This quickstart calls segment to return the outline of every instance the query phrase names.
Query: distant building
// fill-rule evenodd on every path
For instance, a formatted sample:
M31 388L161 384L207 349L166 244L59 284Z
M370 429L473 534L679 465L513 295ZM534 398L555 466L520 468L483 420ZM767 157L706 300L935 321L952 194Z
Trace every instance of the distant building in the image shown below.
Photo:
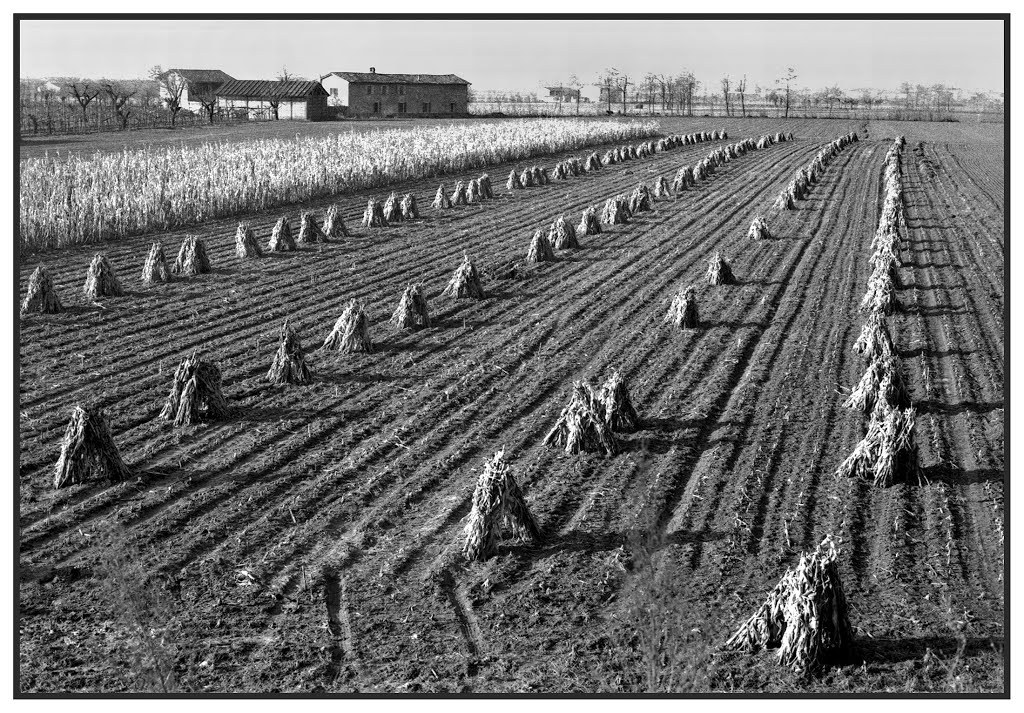
M228 115L250 119L273 119L275 104L277 109L277 118L283 120L300 120L319 121L327 118L327 92L319 82L310 80L269 81L265 80L229 80L215 90L219 110Z
M169 83L175 86L182 82L183 87L180 99L180 107L194 112L200 112L202 108L201 98L205 97L211 99L215 98L215 92L223 83L234 80L231 76L220 70L198 69L169 69L158 76L162 80L169 77ZM159 91L161 100L169 99L170 95L162 81Z
M399 74L388 74L378 73L371 67L370 72L332 72L321 79L321 83L329 95L328 102L331 106L346 107L344 113L350 116L463 115L468 113L468 89L471 83L455 75Z
M589 98L581 96L579 88L561 87L545 87L548 93L547 101L562 102L576 102L578 95L581 102L590 102Z

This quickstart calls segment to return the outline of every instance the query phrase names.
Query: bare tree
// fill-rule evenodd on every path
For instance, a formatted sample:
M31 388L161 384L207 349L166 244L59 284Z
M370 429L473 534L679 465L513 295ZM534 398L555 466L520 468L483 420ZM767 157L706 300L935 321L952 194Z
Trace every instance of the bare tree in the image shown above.
M101 92L101 88L91 83L87 80L75 79L67 82L66 86L80 106L83 114L83 121L87 124L87 108L90 103L97 98Z
M827 87L822 91L821 98L824 103L828 106L830 117L832 114L834 104L838 101L841 103L844 95L841 89L836 84L830 87Z
M171 126L175 126L176 118L181 109L181 100L186 84L183 78L175 72L163 72L159 64L150 69L150 77L156 80L165 93L163 100L171 114Z
M570 73L568 81L568 86L574 90L576 109L576 115L579 116L580 95L581 93L582 84L575 73Z
M619 83L621 84L622 92L622 114L627 115L627 95L630 79L628 75L624 72L619 75Z
M741 112L743 117L746 117L745 108L745 94L747 83L746 75L744 74L742 79L736 85L736 89L741 101Z
M720 81L724 99L726 117L730 115L730 105L729 101L730 85L731 81L728 75L725 75Z
M775 84L784 86L785 90L784 98L785 104L785 118L788 118L790 108L791 90L791 83L798 77L793 67L787 67L785 75L776 80Z
M132 112L129 100L137 93L137 89L124 82L106 80L103 84L103 89L109 98L113 109L120 122L121 128L123 130L127 129L129 118Z
M618 71L613 68L607 68L599 75L598 79L597 86L604 90L607 106L607 111L610 115L611 111L612 94L616 86Z

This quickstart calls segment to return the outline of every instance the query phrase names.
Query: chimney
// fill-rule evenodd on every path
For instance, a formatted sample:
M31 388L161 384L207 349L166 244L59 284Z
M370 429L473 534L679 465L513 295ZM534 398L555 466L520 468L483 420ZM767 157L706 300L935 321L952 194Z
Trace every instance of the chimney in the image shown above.
M370 73L375 74L375 67L370 66Z

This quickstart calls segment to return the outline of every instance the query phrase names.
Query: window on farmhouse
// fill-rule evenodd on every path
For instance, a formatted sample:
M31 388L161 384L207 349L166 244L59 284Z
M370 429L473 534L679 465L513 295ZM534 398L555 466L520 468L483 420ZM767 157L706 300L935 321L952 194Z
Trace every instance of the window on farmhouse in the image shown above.
M450 107L450 113L455 114L456 112L456 104L451 102Z
M330 90L331 97L332 96L337 97L338 95L338 88L333 86Z
M399 85L398 88L398 94L400 95L404 95L404 85Z
M422 105L421 113L430 113L431 111L431 104L428 102L423 102Z
M373 105L373 113L380 113L381 109L381 105L380 102L374 102Z
M401 113L406 113L407 111L407 104L404 102L400 102L398 105L398 112Z
M381 94L386 95L387 93L387 86L385 85L384 84L381 88Z
M372 85L367 85L366 88L366 94L369 95L372 93Z

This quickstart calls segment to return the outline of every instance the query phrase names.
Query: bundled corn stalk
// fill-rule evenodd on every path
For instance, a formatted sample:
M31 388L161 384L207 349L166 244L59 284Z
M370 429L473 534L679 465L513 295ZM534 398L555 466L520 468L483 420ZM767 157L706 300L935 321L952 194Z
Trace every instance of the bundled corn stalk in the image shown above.
M268 246L269 252L283 252L296 250L296 244L291 232L290 223L288 216L282 216L274 226Z
M564 162L560 162L555 165L554 174L556 179L560 180L564 180L568 178L568 173Z
M466 192L466 183L460 180L455 182L455 191L452 192L452 206L464 206L469 204L469 196Z
M392 192L386 200L383 207L383 214L385 223L390 224L402 222L403 218L399 200L395 192Z
M610 457L618 452L618 444L614 434L609 427L603 401L596 395L587 381L574 381L569 402L563 409L555 425L545 438L544 444L564 448L566 453L576 454L582 451L602 452Z
M466 254L461 265L457 268L445 289L440 295L455 298L465 298L484 299L485 295L476 267Z
M795 208L795 197L790 187L782 190L773 205L773 209L778 211L785 210L790 210Z
M310 212L302 212L300 218L300 227L296 242L300 244L310 244L320 242L327 242L327 237L317 222L315 216Z
M601 169L601 160L596 152L592 152L585 161L584 168L587 171L596 171Z
M895 355L891 354L873 359L857 386L842 406L859 411L869 417L877 408L884 412L895 408L904 409L911 406L910 397L905 385L899 360Z
M534 175L532 170L528 167L526 169L525 167L520 177L523 188L532 187L535 185L534 180Z
M547 185L549 181L546 168L534 166L531 171L533 185L540 186Z
M601 234L602 230L595 207L589 207L582 212L580 223L576 230L579 235L585 236Z
M401 200L401 214L404 220L420 219L420 216L415 198L411 193L407 193Z
M188 235L183 241L175 262L171 269L174 274L185 275L193 275L211 272L211 267L204 243L201 239L193 235Z
M639 428L640 420L633 406L624 380L616 370L601 388L598 397L602 404L607 426L612 432L634 432Z
M861 309L884 314L891 314L900 310L900 306L893 284L886 274L881 275L873 274L868 283L868 289L860 305Z
M511 191L524 188L524 184L520 177L513 168L510 172L506 184L506 188Z
M50 275L44 266L38 265L30 277L26 295L20 307L20 315L23 316L31 311L46 314L62 313L64 309L58 297ZM159 247L159 243L155 243L153 247ZM164 273L166 273L166 265L164 265Z
M235 240L236 256L241 259L245 259L262 257L263 253L256 240L254 230L246 223L240 222L236 230Z
M794 139L794 135L791 131L786 134L786 140L791 141L795 140Z
M104 255L97 253L91 261L83 289L85 295L89 298L94 300L101 296L123 296L123 289L108 260Z
M706 180L709 174L709 165L705 160L701 160L693 167L692 172L694 182L699 181Z
M225 418L229 412L226 400L222 393L222 376L219 367L214 363L201 360L196 351L192 355L182 360L174 375L171 389L166 402L160 413L161 418L173 421L175 426L188 425L204 420L215 420Z
M369 353L373 351L373 347L369 331L369 319L363 304L355 299L351 299L322 345L322 349L335 350L345 353L364 352Z
M511 472L502 450L498 452L487 462L474 490L471 512L464 530L466 540L462 551L467 560L484 561L497 554L502 529L511 530L513 537L531 541L540 540L541 532L527 505L520 489Z
M323 227L323 233L328 238L350 237L345 225L342 217L336 205L331 205L327 210Z
M888 329L885 315L880 312L872 311L869 315L854 346L854 352L872 359L887 357L895 354L896 350Z
M466 200L467 204L479 203L480 199L480 193L479 184L477 179L471 179L468 183L466 189Z
M434 201L431 205L432 208L437 209L448 209L452 207L452 202L445 192L443 184L441 184L437 190Z
M761 216L756 216L752 222L747 235L748 238L757 240L764 239L768 239L772 238L767 221Z
M267 380L274 384L306 384L311 382L311 373L305 361L304 351L297 333L290 326L287 319L282 327L279 346L267 375Z
M386 219L380 202L375 198L370 198L363 215L361 224L365 227L387 227L388 223Z
M653 195L655 199L660 199L669 197L671 194L669 185L664 176L659 176L655 184Z
M619 160L614 150L608 150L602 159L602 164L606 166L614 165L619 162Z
M849 650L854 642L848 615L848 607L839 576L837 561L838 555L830 536L826 537L812 554L803 553L796 568L787 571L762 605L725 644L727 648L750 651L779 646L778 661L802 674L817 671Z
M481 175L478 180L478 184L482 199L493 199L494 197L493 189L489 175L485 173Z
M872 276L887 279L896 288L901 287L901 281L899 273L899 260L890 244L878 248L869 259L869 264L873 267Z
M924 482L918 459L918 449L914 435L915 415L914 408L898 409L886 410L879 409L872 412L867 434L838 468L836 472L836 477L872 477L876 486L887 487L896 481L907 482L916 481L919 485Z
M672 187L673 192L679 192L695 185L695 178L692 167L684 166L678 170L673 180Z
M607 200L603 209L601 217L601 223L607 225L625 224L629 223L628 201L621 196L616 196Z
M715 252L709 260L706 274L706 278L711 285L730 285L735 284L736 280L729 264L724 259L719 252Z
M526 258L527 262L534 263L555 261L556 258L552 248L551 243L541 230L536 230L528 249Z
M83 407L76 405L68 422L61 445L61 452L54 470L54 488L57 489L94 480L106 480L112 483L121 482L131 477L131 472L123 461L111 435L104 411L100 406Z
M559 250L576 249L580 248L573 225L563 217L565 215L560 215L552 225L549 232L548 239L554 248Z
M639 212L647 211L651 211L651 195L650 190L645 184L641 183L632 192L629 199L629 208L631 213L635 214Z
M680 328L696 328L699 323L698 311L696 301L696 292L693 286L687 286L680 289L672 301L664 321L669 322Z
M142 280L143 284L166 283L172 281L172 275L168 269L164 252L161 243L155 242L151 247L144 265L142 273Z
M390 320L395 326L401 329L430 328L431 324L427 300L421 284L411 284L406 288L400 301Z

